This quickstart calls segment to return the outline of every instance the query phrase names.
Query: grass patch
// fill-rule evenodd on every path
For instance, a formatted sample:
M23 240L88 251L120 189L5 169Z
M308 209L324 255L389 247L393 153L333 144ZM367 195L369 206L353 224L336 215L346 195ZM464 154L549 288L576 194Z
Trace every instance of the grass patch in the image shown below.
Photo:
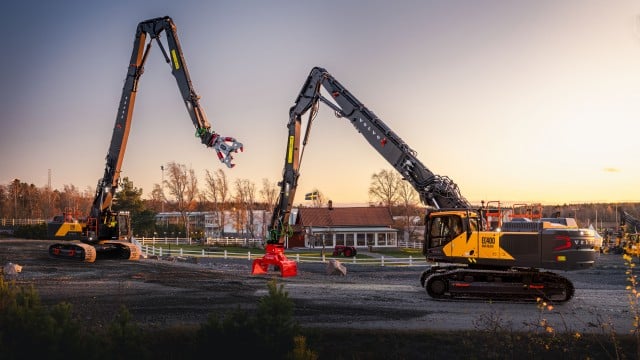
M422 249L405 248L374 248L373 252L386 256L398 257L398 258L419 257L423 257Z

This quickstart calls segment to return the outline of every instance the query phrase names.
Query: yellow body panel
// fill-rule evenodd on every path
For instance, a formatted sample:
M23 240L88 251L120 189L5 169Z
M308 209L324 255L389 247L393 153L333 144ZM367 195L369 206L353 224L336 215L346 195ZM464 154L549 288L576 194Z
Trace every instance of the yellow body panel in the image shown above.
M292 162L293 164L293 153L295 141L295 137L294 136L290 136L289 138L289 142L287 152L287 163L291 164Z
M463 232L442 248L446 256L453 257L466 257L470 260L480 258L484 259L507 260L514 260L513 256L500 247L500 239L501 233L497 232L479 231L473 231L468 238L467 233Z
M63 237L67 235L69 233L81 233L82 231L82 224L78 223L65 222L61 224L61 225L57 230L55 234L56 237Z
M175 49L172 49L171 52L175 69L177 70L180 69L180 65L179 63L177 54Z

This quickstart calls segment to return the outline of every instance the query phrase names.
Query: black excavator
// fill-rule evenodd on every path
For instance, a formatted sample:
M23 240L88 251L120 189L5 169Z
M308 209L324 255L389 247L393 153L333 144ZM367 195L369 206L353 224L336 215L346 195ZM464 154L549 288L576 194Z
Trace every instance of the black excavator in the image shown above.
M153 42L156 41L177 82L178 87L195 128L195 134L206 147L213 148L219 160L229 168L233 167L232 154L243 150L243 145L231 137L225 137L213 131L204 111L199 102L200 97L194 90L178 38L175 24L170 17L166 16L140 22L136 30L132 54L128 67L109 148L107 153L104 174L98 182L94 199L88 216L84 218L77 216L77 212L67 211L61 216L57 216L47 224L49 237L55 240L75 240L53 244L49 248L49 255L55 258L70 259L88 262L92 262L99 258L114 258L136 260L140 255L140 249L132 243L131 225L129 213L125 211L113 211L112 206L116 191L119 186L120 174L130 129L138 85ZM168 51L160 40L162 33L166 34Z
M542 221L502 221L500 229L491 229L487 220L488 215L496 216L496 210L483 207L473 207L461 194L458 187L449 177L436 175L418 160L416 153L380 119L323 68L315 67L311 71L289 112L288 133L285 161L279 195L271 220L265 257L254 260L252 274L265 274L270 266L280 269L282 276L294 276L298 273L295 261L287 259L284 253L287 238L293 234L289 221L298 182L302 154L309 137L311 126L321 102L332 109L337 117L348 119L360 135L411 184L426 207L423 254L430 265L421 275L420 282L432 298L534 299L539 298L560 302L568 301L574 294L573 284L566 278L549 270L577 270L592 267L596 257L594 232L587 229L577 229ZM305 134L301 140L302 117L309 112Z

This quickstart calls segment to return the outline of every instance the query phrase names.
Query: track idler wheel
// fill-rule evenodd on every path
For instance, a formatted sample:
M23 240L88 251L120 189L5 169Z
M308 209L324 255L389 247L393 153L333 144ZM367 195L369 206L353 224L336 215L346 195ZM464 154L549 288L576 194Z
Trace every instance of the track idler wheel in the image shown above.
M575 292L575 289L572 283L567 279L561 276L557 276L556 283L551 286L547 286L544 293L543 298L547 301L558 303L566 302L572 298Z
M431 275L426 281L425 287L426 291L430 297L435 298L443 298L448 289L448 285L446 281L442 276L436 275Z

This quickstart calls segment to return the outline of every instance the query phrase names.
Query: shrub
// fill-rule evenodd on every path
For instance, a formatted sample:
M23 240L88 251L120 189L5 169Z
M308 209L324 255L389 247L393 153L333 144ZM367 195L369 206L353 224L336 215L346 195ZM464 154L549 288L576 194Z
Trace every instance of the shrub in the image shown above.
M42 305L39 296L33 287L19 287L14 281L8 282L0 275L0 345L2 349L0 353L0 359L28 359L37 358L60 359L72 357L80 351L83 343L80 327L72 318L70 305L66 303L61 303L49 309Z
M313 359L317 356L306 347L306 339L299 334L299 327L293 318L293 303L289 298L282 286L278 287L275 279L268 282L268 295L260 299L254 316L244 310L239 308L227 314L222 319L214 314L210 315L209 320L198 329L198 351L201 356L225 347L233 348L234 357L243 358L255 357L265 359L282 359L286 358L307 359Z
M13 234L15 237L27 239L47 239L47 229L46 224L36 224L34 225L22 225L14 227Z

